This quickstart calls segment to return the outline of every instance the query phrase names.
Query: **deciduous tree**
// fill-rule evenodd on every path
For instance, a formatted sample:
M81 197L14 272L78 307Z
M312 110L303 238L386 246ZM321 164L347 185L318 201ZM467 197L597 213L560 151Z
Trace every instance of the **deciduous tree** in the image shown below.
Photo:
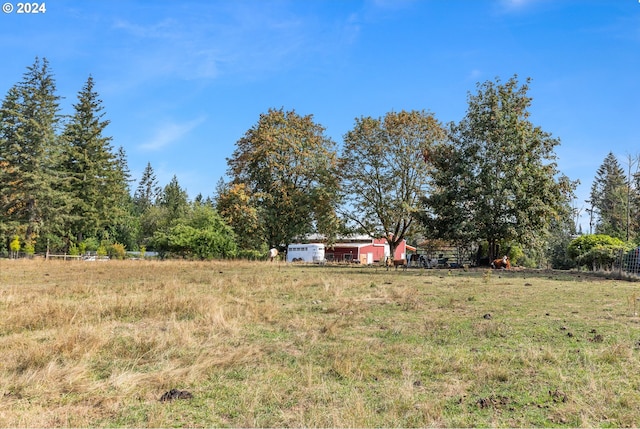
M216 208L227 224L232 227L236 235L238 247L243 250L259 250L267 247L264 237L263 225L260 218L257 202L253 200L244 183L229 184L219 183L216 198Z
M237 142L237 146L231 157L227 159L229 176L233 185L244 184L247 193L255 202L259 214L265 241L271 246L286 245L294 239L313 232L330 233L337 223L335 213L338 182L336 167L335 143L324 134L324 128L313 121L312 115L302 116L293 111L270 109L267 113L261 114L257 123Z
M181 256L202 259L222 258L235 257L237 250L237 246L235 242L235 236L232 230L223 220L213 207L206 205L194 205L186 215L178 220L167 230L156 231L154 235L154 248L163 254L168 252Z
M345 197L344 215L361 230L375 238L386 237L392 256L397 246L410 233L415 220L415 214L419 210L421 198L425 197L428 189L429 168L425 162L425 156L437 142L441 142L447 136L441 124L431 113L423 111L388 112L383 118L362 117L357 119L353 129L344 136L344 144L341 157L340 169Z

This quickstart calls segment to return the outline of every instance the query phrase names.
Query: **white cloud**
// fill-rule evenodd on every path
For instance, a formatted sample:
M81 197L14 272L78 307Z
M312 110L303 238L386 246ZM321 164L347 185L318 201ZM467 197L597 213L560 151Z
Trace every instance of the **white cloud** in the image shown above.
M180 143L182 139L198 126L205 121L206 117L202 116L184 123L172 122L166 123L157 129L153 137L146 142L140 145L139 148L145 151L155 151L160 150L175 143Z
M191 27L186 27L183 22L176 19L162 19L156 22L144 23L137 23L119 19L114 22L112 28L119 37L113 45L112 51L115 62L122 66L123 71L129 71L130 75L127 80L133 81L135 86L141 82L156 78L176 78L184 79L215 78L218 74L218 59L217 51L213 49L203 33L203 27L195 24Z
M335 56L353 42L359 28L350 21L349 14L329 23L295 3L257 2L223 2L199 3L197 15L185 8L172 9L173 16L166 18L167 10L157 7L154 15L140 15L124 18L118 17L111 20L111 39L109 43L113 67L122 87L133 87L158 80L171 79L193 80L198 79L212 80L224 75L253 79L312 63L316 64L324 58Z

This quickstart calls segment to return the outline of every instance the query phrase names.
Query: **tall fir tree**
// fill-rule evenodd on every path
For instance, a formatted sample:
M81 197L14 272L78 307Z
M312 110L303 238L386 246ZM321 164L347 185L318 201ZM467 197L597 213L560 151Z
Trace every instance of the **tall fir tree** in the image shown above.
M139 215L144 213L151 207L156 204L161 192L155 173L149 161L146 166L134 195L134 202L137 214Z
M640 155L635 155L627 154L626 165L627 173L626 177L627 181L627 216L626 220L627 224L627 241L636 241L640 245L640 159Z
M624 170L613 153L609 152L602 164L598 169L593 183L591 188L590 201L594 211L597 215L595 232L599 234L604 234L624 240L626 240L627 200L627 179Z
M127 157L125 149L121 146L119 146L115 156L116 167L119 176L122 180L121 185L128 196L130 194L130 184L133 180L131 174L128 164Z
M148 163L139 182L133 198L135 216L139 219L139 224L137 242L140 246L146 246L153 245L153 237L156 232L166 226L166 222L165 209L158 204L162 191L159 185L154 171L150 163Z
M159 198L159 205L165 208L167 211L168 224L170 224L184 216L185 216L189 208L188 193L180 186L176 175L174 175L170 183L165 186Z
M632 202L630 215L631 225L631 230L635 239L637 244L640 245L640 156L638 156L636 162L638 167L632 178L633 190L631 197Z
M22 81L11 88L4 100L0 109L0 163L4 166L0 171L0 205L0 223L6 224L5 229L21 235L26 243L34 244L39 237L42 245L45 236L61 232L63 223L65 199L57 187L62 179L59 168L61 151L55 132L60 120L59 111L59 97L56 93L56 85L47 60L36 58L34 64L27 68Z
M74 105L75 113L65 128L62 137L65 147L65 155L62 167L67 177L64 188L72 200L69 216L69 230L76 241L81 242L84 237L99 237L116 222L117 215L121 215L121 202L127 190L124 174L111 145L112 138L104 135L105 128L109 125L109 121L104 119L103 104L96 93L94 79L90 76L78 96L78 102Z
M116 152L116 171L120 179L121 195L120 201L118 202L119 210L118 216L111 230L111 236L113 240L124 245L128 249L132 250L137 248L136 239L138 235L139 223L139 219L135 214L134 202L130 192L130 184L132 180L127 160L127 156L124 148L121 145Z

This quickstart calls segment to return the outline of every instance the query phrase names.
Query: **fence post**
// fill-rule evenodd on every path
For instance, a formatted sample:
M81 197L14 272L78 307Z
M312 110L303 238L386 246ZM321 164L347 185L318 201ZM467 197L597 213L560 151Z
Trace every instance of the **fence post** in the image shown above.
M619 255L618 259L619 263L619 278L622 278L623 266L624 261L623 260L623 248L619 249Z

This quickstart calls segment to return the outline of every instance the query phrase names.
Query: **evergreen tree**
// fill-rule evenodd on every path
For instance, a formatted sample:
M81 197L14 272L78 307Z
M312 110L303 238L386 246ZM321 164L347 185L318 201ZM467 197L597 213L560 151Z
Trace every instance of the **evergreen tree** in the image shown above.
M191 208L188 201L188 195L186 191L180 187L176 176L174 175L170 183L165 186L156 198L156 204L150 206L140 215L139 242L141 244L154 246L158 242L153 238L158 232L166 233L173 226L181 221L189 212Z
M135 207L133 198L130 192L131 174L128 165L126 153L123 147L120 146L116 154L116 170L120 178L121 194L121 198L118 204L119 208L119 214L112 228L111 235L115 242L121 243L128 249L134 249L138 247L136 240L138 236L139 228L139 217L135 215Z
M629 154L627 157L626 168L627 166L627 220L627 241L636 241L640 239L640 155L633 156Z
M56 128L59 122L59 97L56 93L56 85L47 60L36 59L34 64L27 68L22 81L10 89L0 108L0 163L3 167L0 171L0 205L0 222L4 223L6 229L21 233L26 243L32 244L40 237L61 232L65 210L65 203L63 195L58 189L62 177L59 168L61 152L56 134Z
M181 188L175 174L169 184L164 187L159 199L159 206L166 208L167 224L171 224L182 217L185 216L189 207L187 191Z
M610 152L596 172L596 176L592 185L590 195L592 207L597 214L596 229L596 234L604 234L624 240L626 240L627 200L627 179L624 170L613 153Z
M469 95L467 114L459 124L451 126L449 143L437 146L425 157L433 167L431 186L433 191L425 201L424 223L435 237L458 241L487 240L490 258L495 258L499 242L535 243L549 229L551 221L562 217L576 185L562 175L558 180L559 173L555 160L554 148L561 142L529 121L529 109L532 99L527 95L529 80L521 86L515 76L504 84L499 81L480 84L476 95Z
M93 77L89 77L86 83L78 95L78 103L74 105L75 113L65 128L62 137L65 147L63 170L66 175L65 190L72 199L69 230L79 243L86 237L101 236L101 232L114 225L118 216L122 214L122 200L128 190L123 171L112 149L110 137L104 136L104 132L109 123L104 117L103 108L94 87Z
M640 246L640 168L633 176L633 190L632 194L631 201L632 202L630 215L631 223L631 230L636 241ZM640 165L640 157L638 157L637 161Z
M161 191L155 174L150 162L149 162L144 170L140 181L134 195L134 202L137 214L139 215L144 213L151 207L156 204L156 203Z
M554 269L570 269L575 267L575 261L568 255L567 250L570 243L576 236L576 231L575 224L572 218L572 211L568 201L566 207L561 216L553 219L550 224L547 236L545 239L547 264Z
M122 179L121 181L121 185L128 196L130 194L130 184L133 180L131 174L128 164L127 157L125 149L121 146L119 146L115 156L116 168L118 172L118 176Z

